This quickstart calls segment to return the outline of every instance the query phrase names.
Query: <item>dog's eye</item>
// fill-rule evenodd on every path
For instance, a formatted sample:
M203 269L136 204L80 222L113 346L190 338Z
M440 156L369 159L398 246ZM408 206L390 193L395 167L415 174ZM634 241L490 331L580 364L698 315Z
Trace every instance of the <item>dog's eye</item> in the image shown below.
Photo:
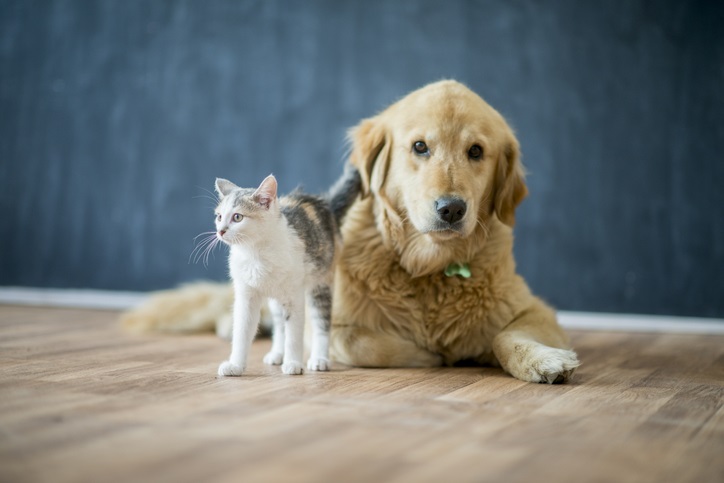
M421 141L416 141L413 145L413 149L417 154L421 155L425 155L429 154L429 149L425 142Z
M470 148L468 152L468 156L472 159L478 160L478 159L482 158L483 154L483 150L481 146L480 146L476 144Z

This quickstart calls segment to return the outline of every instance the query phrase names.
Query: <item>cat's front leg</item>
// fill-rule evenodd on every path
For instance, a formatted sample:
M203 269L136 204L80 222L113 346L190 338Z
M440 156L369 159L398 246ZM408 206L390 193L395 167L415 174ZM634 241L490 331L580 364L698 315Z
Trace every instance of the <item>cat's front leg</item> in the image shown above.
M278 365L282 364L284 355L285 333L285 319L283 307L275 300L269 299L268 304L272 317L273 324L272 339L272 349L264 357L263 362L270 365Z
M240 289L235 289L235 296L233 313L232 344L231 354L228 360L221 363L218 370L218 376L241 376L245 369L248 356L260 320L261 298L248 290Z
M307 305L310 311L310 318L312 325L312 343L311 354L307 364L307 369L315 371L327 371L330 369L329 352L329 334L331 322L332 294L329 285L319 285L308 293L307 298Z

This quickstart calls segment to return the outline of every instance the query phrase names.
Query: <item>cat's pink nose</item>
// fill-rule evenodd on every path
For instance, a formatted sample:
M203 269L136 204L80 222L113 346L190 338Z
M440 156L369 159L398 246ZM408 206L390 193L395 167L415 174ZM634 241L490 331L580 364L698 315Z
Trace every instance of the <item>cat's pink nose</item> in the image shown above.
M218 234L223 237L227 230L219 230Z

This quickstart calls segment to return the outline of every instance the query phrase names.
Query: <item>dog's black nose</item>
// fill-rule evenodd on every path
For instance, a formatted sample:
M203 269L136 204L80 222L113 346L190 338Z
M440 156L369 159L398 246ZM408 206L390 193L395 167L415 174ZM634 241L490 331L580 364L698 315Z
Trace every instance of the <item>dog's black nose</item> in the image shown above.
M461 220L465 215L467 206L463 200L458 198L440 198L435 203L435 207L440 219L451 224Z

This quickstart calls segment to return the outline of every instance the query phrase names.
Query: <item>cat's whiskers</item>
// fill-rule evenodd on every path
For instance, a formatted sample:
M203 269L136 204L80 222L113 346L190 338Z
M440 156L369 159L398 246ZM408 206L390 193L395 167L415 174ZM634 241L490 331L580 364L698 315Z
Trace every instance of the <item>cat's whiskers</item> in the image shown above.
M210 198L214 200L217 205L221 200L219 196L215 193L203 187L198 187L210 195Z
M211 208L214 209L218 206L221 200L217 194L203 187L197 186L197 188L205 192L204 194L198 196L194 196L193 199L204 199L212 201Z
M199 188L206 192L207 193L197 196L192 197L195 199L199 199L201 198L210 200L214 203L214 207L218 205L219 204L221 200L220 199L216 194L209 190L201 187L197 187Z
M215 239L211 244L209 244L204 253L204 257L203 258L204 262L204 266L206 266L207 267L209 262L209 258L213 251L215 247L219 244L219 240Z
M217 205L214 200L210 197L206 195L201 195L199 196L194 196L193 199L203 199L212 201L213 203L209 205L212 209L216 207Z
M189 258L189 263L191 263L191 259L193 259L193 262L196 263L200 260L208 246L207 245L212 243L214 242L210 240L207 242L203 244L205 245L200 245L196 247L192 253Z
M211 231L207 232L203 232L198 235L195 238L194 236L194 241L198 239L200 237L206 235L214 235L217 233L214 231Z
M209 257L214 248L218 245L219 241L216 235L216 232L205 232L196 236L193 240L197 240L200 237L206 235L196 246L189 257L189 264L193 258L195 264L202 260L205 266L208 266Z

